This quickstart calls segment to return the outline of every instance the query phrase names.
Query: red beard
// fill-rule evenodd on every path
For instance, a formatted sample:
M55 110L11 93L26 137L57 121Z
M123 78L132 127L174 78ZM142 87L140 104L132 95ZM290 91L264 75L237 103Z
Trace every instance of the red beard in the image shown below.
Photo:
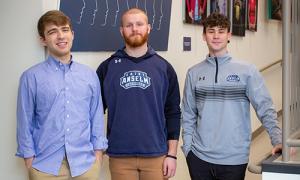
M124 35L124 39L127 45L129 45L131 47L139 47L145 44L148 40L148 33L144 33L146 34L141 35L143 34L133 34L129 36Z

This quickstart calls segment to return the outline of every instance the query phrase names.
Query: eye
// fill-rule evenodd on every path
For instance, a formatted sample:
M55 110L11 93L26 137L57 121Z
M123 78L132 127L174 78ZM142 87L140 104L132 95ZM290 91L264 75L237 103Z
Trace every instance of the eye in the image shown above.
M143 26L145 24L141 22L139 22L138 21L137 26Z
M55 30L51 30L46 33L49 35L51 35L56 33L56 31Z
M227 31L225 29L221 29L220 28L219 33L225 33Z
M134 25L130 24L125 25L126 28L130 28Z
M209 28L208 33L214 33L214 30L210 29Z
M63 28L62 31L65 32L69 32L71 30L68 28Z

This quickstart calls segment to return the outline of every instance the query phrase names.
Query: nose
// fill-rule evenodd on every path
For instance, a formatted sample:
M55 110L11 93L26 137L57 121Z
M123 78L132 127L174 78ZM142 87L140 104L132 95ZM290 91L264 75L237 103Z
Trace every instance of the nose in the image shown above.
M65 36L64 35L62 31L58 31L57 36L60 40L61 39Z
M137 25L133 24L132 27L132 31L136 31L137 29Z
M214 32L213 37L214 38L218 38L219 37L219 33L218 32Z
M136 32L138 29L138 25L134 24L132 26L132 31Z

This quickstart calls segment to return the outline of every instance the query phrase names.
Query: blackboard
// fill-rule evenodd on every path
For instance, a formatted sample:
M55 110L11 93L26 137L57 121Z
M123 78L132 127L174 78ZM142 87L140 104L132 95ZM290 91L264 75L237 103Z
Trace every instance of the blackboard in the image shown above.
M120 21L122 13L130 8L137 7L144 10L148 16L151 27L151 31L149 40L149 44L157 51L167 51L168 47L169 32L171 9L171 4L172 0L60 0L60 10L62 11L71 18L72 23L75 34L72 51L114 51L125 45L119 31Z

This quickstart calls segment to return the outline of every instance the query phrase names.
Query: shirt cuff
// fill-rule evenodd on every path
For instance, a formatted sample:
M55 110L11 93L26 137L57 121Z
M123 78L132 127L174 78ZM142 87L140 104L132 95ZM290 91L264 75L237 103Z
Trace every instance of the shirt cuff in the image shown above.
M190 150L190 147L185 146L181 146L181 148L185 156L186 158Z
M21 152L17 152L15 155L22 158L30 158L35 156L35 154L34 150L28 150Z
M106 150L108 146L108 142L106 138L104 137L100 137L98 138L94 138L92 141L94 151L95 150Z

